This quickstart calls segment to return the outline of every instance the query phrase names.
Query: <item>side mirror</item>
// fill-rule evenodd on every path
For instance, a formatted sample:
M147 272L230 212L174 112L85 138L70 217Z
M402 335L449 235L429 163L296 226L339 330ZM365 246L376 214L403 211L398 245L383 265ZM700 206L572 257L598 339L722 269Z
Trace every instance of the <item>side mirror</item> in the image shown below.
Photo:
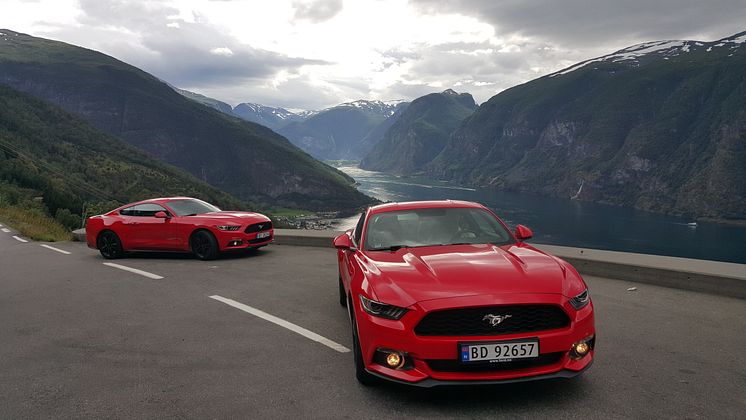
M164 219L168 219L169 217L167 213L163 211L158 211L154 216L155 218Z
M350 236L346 233L338 236L333 240L333 244L335 248L340 249L346 250L355 251L356 249L352 241Z
M515 231L515 235L519 240L523 241L532 238L533 234L530 228L527 227L521 224L517 225Z

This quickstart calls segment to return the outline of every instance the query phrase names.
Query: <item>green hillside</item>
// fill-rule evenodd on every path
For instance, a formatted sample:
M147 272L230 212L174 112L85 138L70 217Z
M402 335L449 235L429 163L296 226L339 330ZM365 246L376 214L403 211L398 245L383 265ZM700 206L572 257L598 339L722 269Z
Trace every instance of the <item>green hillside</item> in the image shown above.
M0 218L7 221L15 220L17 225L34 218L30 225L39 225L43 219L53 216L68 229L80 227L79 215L85 210L89 213L101 212L130 201L160 196L182 195L199 197L225 208L248 209L252 207L174 167L157 161L138 150L113 137L100 132L84 121L59 108L7 87L0 85ZM36 239L65 239L58 233L48 237L31 233ZM49 232L49 226L41 231Z
M460 123L477 109L472 95L465 93L459 94L449 89L441 93L433 93L414 100L386 132L383 137L361 161L360 167L364 169L409 175L421 171L444 147L450 135Z
M71 45L4 30L0 31L6 34L0 43L0 83L55 104L87 121L98 129L121 139L157 159L182 168L208 183L241 199L267 205L324 210L354 209L373 201L355 189L349 177L307 155L281 136L264 127L229 116L184 97L156 78L132 66L100 53Z
M703 218L736 221L746 219L746 46L744 33L730 38L710 43L691 41L661 41L634 46L504 91L487 101L453 133L443 151L426 168L432 177L474 185L539 193Z

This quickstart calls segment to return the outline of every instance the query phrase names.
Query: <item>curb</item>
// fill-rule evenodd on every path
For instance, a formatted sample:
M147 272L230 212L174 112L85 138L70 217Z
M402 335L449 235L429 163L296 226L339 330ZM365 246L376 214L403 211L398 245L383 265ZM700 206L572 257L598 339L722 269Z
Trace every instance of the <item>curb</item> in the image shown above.
M80 229L79 229L72 231L73 236L75 241L84 242L86 242L86 232L84 228Z
M583 275L594 276L724 296L742 299L746 299L746 264L740 264L651 255L537 244L532 245L567 261ZM331 248L333 238L343 232L334 231L275 229L275 245L306 246ZM85 242L85 228L72 232L79 241Z

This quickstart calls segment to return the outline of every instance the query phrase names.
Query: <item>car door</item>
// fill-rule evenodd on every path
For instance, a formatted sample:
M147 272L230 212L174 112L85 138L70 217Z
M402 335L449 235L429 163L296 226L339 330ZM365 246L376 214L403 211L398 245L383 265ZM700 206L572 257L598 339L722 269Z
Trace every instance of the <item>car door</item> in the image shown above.
M156 218L155 214L162 211L169 215L171 214L163 207L157 204L151 203L145 203L134 206L134 214L130 220L129 227L132 233L133 248L146 250L173 249L174 228L170 218Z
M134 223L134 206L129 206L118 211L117 221L113 223L110 227L119 237L125 250L133 249L137 246L136 233L133 228L135 227Z

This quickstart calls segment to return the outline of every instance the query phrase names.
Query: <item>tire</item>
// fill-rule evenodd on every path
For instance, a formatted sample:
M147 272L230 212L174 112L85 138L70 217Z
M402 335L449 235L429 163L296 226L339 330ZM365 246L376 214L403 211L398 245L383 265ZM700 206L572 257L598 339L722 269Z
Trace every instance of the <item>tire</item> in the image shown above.
M218 257L219 251L218 244L213 234L205 230L198 230L191 235L190 240L190 246L193 254L200 260L212 260Z
M97 246L102 256L106 259L117 259L122 257L124 253L120 238L112 231L107 230L99 234L97 241Z
M367 371L364 365L362 353L358 337L353 305L349 305L352 329L353 347L353 354L356 378L361 385L368 386L373 386L379 384L379 379Z
M345 292L341 277L339 279L339 304L343 307L347 307L347 301Z

